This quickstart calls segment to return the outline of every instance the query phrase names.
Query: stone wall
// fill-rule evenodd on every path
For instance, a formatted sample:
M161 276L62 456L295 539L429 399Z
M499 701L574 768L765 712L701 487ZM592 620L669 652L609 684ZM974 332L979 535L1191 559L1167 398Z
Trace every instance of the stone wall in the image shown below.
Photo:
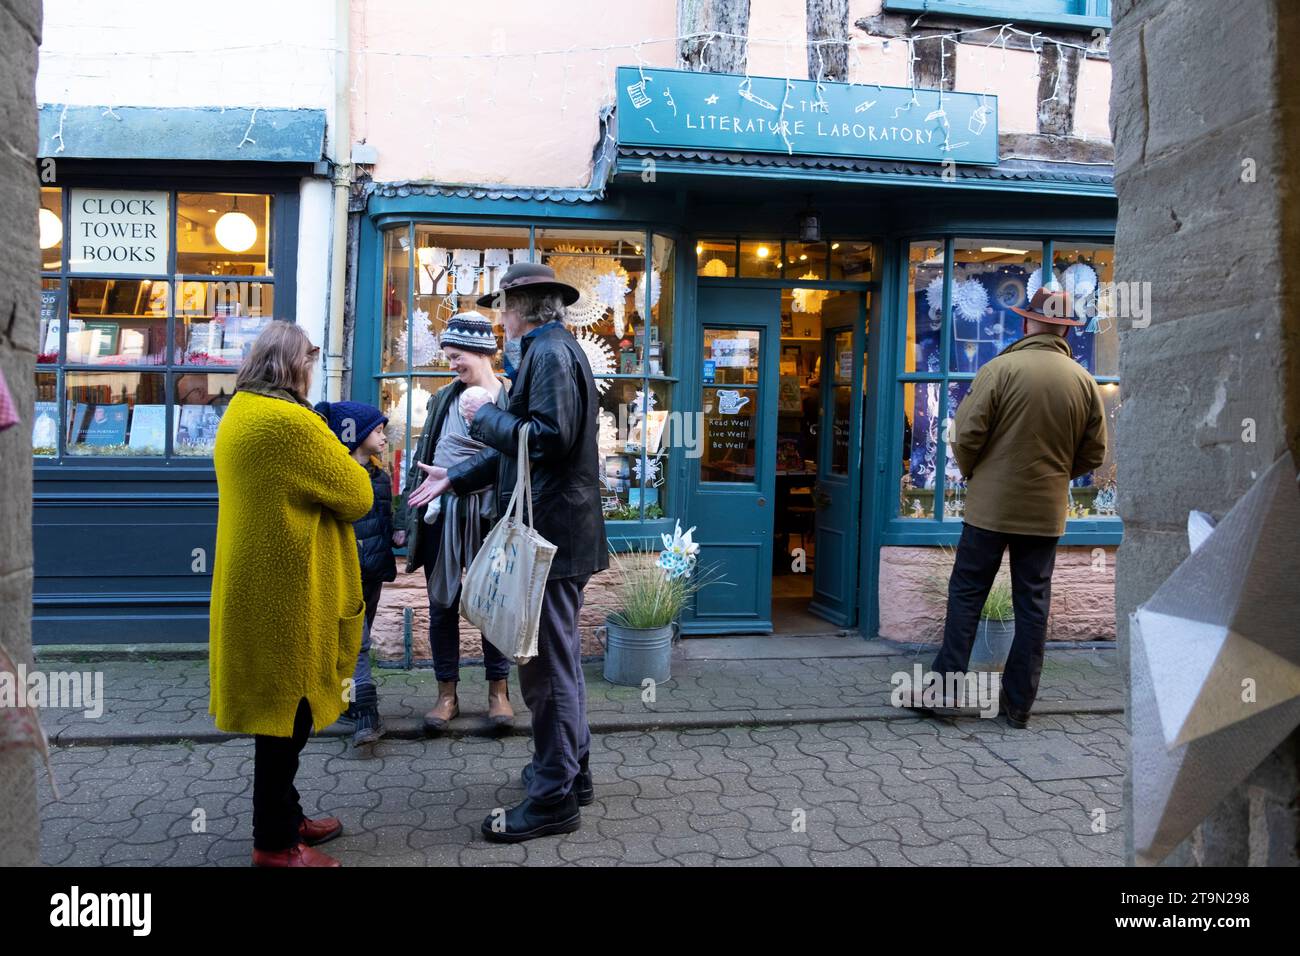
M0 258L0 368L17 405L19 424L0 434L0 643L17 664L32 665L30 625L33 570L31 425L34 394L34 365L38 333L40 260L37 245L38 178L35 163L36 140L35 75L42 12L39 0L0 0L0 56L6 81L0 87L0 240L6 254ZM37 862L38 839L35 774L31 749L0 747L0 866L29 865Z
M937 547L883 547L881 553L878 590L880 603L879 634L882 638L901 642L940 643L945 613L946 587L952 561L952 551ZM1048 626L1048 641L1115 640L1115 548L1064 546L1058 549L1054 575ZM1004 555L1002 575L1009 574L1009 558Z
M1126 534L1118 555L1117 619L1123 660L1128 661L1127 621L1188 554L1187 511L1203 509L1219 520L1286 449L1300 455L1300 311L1294 294L1300 269L1295 253L1300 227L1294 158L1300 150L1300 61L1292 53L1300 35L1300 4L1285 0L1216 5L1213 29L1207 29L1206 5L1185 0L1121 0L1113 5L1111 114L1119 205L1115 253L1115 282L1149 284L1149 326L1120 318L1122 408L1116 435L1123 478L1117 499ZM1275 859L1295 864L1300 822L1297 817L1297 735L1293 735L1167 861L1176 865L1238 865L1273 861L1261 846L1290 848Z

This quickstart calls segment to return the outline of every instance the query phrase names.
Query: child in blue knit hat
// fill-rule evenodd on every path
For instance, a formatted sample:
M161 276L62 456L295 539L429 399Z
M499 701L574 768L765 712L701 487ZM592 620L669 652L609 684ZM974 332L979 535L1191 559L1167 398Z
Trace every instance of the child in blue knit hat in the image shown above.
M392 501L392 479L380 461L387 444L384 428L388 421L377 408L360 402L321 402L315 406L354 458L370 475L374 492L374 502L369 513L354 524L366 610L362 645L354 673L352 701L339 722L353 728L353 747L373 743L382 737L384 729L379 713L377 687L370 666L371 631L384 583L396 580L396 565L392 548L405 545L405 532L394 529Z

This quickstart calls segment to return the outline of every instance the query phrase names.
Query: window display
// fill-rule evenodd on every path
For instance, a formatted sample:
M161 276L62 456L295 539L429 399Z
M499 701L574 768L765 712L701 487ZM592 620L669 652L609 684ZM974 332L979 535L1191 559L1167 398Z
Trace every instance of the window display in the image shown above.
M628 230L572 229L532 226L415 225L398 225L384 232L384 287L379 385L381 405L390 419L390 465L407 457L418 440L419 424L429 393L450 380L449 367L438 345L438 336L454 313L478 308L476 299L497 289L505 270L515 262L540 261L552 267L560 279L580 289L581 297L568 311L568 325L589 360L600 396L601 478L607 520L625 520L662 517L667 473L662 434L668 411L672 319L675 299L675 244L669 237ZM407 390L412 393L408 430ZM504 329L497 323L496 332L504 343ZM495 368L504 367L499 352Z
M275 294L269 236L275 208L268 193L189 193L162 189L43 189L39 226L44 268L37 360L37 389L42 396L32 431L36 456L153 456L210 457L219 419L233 391L234 376L264 325L274 317ZM62 257L65 233L94 240L72 249L66 267ZM194 366L219 366L224 374L194 373Z
M1048 240L1011 238L981 239L951 238L951 268L946 268L945 242L936 239L909 243L904 374L915 381L902 382L903 426L899 518L962 520L966 486L948 443L948 430L979 369L1022 336L1022 320L1010 309L1023 306L1044 282L1042 264ZM1069 291L1076 315L1090 319L1087 325L1070 329L1067 338L1073 358L1098 378L1107 410L1110 456L1100 470L1071 481L1069 516L1074 518L1115 517L1116 476L1113 458L1119 389L1116 381L1118 338L1108 291L1112 279L1113 253L1110 245L1052 239L1050 246L1054 268L1046 280ZM945 296L948 302L947 321L943 320ZM935 499L943 503L936 513ZM947 362L940 358L946 348Z

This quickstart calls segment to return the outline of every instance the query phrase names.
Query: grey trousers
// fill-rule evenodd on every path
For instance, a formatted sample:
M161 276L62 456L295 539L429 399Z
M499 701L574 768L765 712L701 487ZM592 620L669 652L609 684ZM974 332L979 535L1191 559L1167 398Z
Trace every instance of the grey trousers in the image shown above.
M583 600L583 590L590 576L551 579L547 582L541 610L537 657L517 669L525 703L531 712L534 746L534 773L527 796L542 802L551 802L565 796L570 790L579 771L579 763L587 758L590 747L590 734L586 713L586 688L581 663L581 644L577 623Z

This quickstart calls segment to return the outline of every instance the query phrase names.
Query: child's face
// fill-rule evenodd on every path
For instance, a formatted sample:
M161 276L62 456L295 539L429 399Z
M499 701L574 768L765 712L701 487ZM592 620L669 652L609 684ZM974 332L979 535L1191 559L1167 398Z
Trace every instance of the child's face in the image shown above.
M387 439L382 423L372 431L358 447L358 451L370 455L381 457L387 446Z

